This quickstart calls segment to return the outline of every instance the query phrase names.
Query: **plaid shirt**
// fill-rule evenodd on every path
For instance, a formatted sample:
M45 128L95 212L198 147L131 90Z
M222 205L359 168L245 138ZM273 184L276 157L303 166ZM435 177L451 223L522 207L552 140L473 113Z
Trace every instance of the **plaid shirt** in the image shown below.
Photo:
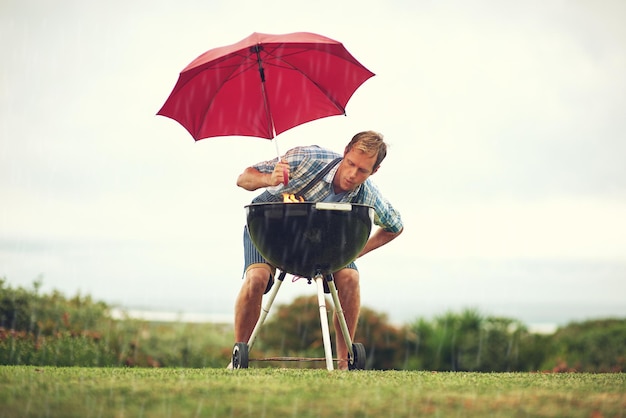
M268 188L268 192L276 196L286 193L298 195L299 190L303 189L313 178L320 171L329 163L342 155L315 145L305 147L297 147L287 151L283 158L289 164L291 176L289 183L286 187L282 185ZM354 190L348 192L341 198L341 202L350 202L362 204L373 207L375 212L374 223L389 232L399 232L403 227L401 216L383 196L369 177L365 182ZM332 184L333 179L338 169L336 164L324 178L309 190L303 198L307 201L312 202L322 201L333 193ZM255 164L253 167L263 173L271 173L276 165L276 159Z

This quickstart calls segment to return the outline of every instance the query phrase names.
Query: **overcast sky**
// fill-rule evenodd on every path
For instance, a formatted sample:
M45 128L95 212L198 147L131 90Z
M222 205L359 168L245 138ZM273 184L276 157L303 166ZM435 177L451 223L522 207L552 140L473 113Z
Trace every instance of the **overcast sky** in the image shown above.
M382 132L391 147L387 158L373 179L403 216L406 231L399 239L361 259L363 303L401 320L470 307L532 321L577 319L581 316L626 315L626 5L623 1L321 1L317 2L247 1L60 1L4 0L0 6L0 274L13 286L27 286L40 276L46 289L59 289L71 296L77 292L126 306L230 314L242 273L241 231L245 221L243 207L255 194L236 188L236 177L247 165L276 156L274 144L264 139L235 137L195 141L176 121L156 115L186 64L208 49L237 42L253 32L280 33L311 31L337 40L377 76L365 82L348 103L346 117L330 117L297 127L277 137L281 151L297 145L317 144L341 151L355 132L370 129ZM288 301L296 294L314 294L314 288L300 282L282 288L279 300Z

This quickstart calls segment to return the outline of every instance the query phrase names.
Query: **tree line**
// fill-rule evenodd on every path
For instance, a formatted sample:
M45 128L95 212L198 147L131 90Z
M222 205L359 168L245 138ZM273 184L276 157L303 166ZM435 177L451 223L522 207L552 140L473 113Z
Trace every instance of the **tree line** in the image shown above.
M387 316L364 307L361 312L355 341L363 343L367 351L366 362L369 369L390 370L468 371L483 372L543 371L554 372L623 372L626 364L626 355L624 343L626 339L626 319L602 319L569 324L548 335L531 332L523 323L516 319L483 315L477 309L466 309L459 312L447 312L430 320L421 318L402 326L392 325ZM317 296L296 298L292 303L279 306L260 334L259 345L264 352L270 355L317 356L323 348ZM335 339L334 331L331 330L331 340Z
M391 323L386 315L363 306L358 326L356 342L362 342L366 349L366 368L381 370L473 371L480 372L623 372L625 367L626 318L609 318L568 324L549 335L534 333L516 319L483 315L476 309L448 312L430 319L419 318L408 324L399 326ZM22 364L63 366L150 367L224 367L229 362L233 339L232 324L214 324L155 323L128 318L119 320L111 318L111 307L88 296L77 295L69 298L57 291L47 294L41 293L41 281L34 281L32 288L12 288L0 277L0 365ZM296 298L292 303L276 306L262 329L251 357L279 357L318 358L324 353L317 296ZM300 363L294 367L325 367L320 363Z

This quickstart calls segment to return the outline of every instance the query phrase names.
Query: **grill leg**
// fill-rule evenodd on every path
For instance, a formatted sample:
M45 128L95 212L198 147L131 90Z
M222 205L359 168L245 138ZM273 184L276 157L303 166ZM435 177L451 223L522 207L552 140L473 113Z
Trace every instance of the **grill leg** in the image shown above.
M327 283L332 297L335 308L336 314L338 316L338 320L348 351L350 358L354 358L353 345L349 330L348 329L347 324L344 313L339 300L338 293L334 280L329 280Z
M324 348L325 352L326 364L328 370L333 370L333 366L332 345L331 345L326 303L324 292L324 276L318 273L314 278L317 285L318 295L318 299L320 314L320 320L321 324Z
M261 311L260 316L250 337L248 343L248 350L252 350L251 349L262 326L269 312L280 287L281 286L286 275L286 272L281 271L281 272L274 284L268 297L265 307L263 307Z

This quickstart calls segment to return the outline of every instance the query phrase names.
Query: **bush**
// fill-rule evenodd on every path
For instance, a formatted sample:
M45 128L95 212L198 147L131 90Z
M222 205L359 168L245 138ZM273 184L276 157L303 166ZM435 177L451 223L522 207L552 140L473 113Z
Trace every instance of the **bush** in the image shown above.
M560 329L552 336L550 345L548 347L548 358L542 368L558 372L569 371L592 372L624 372L626 368L626 354L624 350L624 341L626 341L626 319L602 319L570 324Z
M262 329L259 339L259 346L262 353L277 356L288 356L308 358L321 358L324 351L317 296L303 296L295 299L292 303L278 306L275 313L267 322ZM356 332L355 341L363 343L366 349L366 369L394 369L401 368L405 365L408 358L407 354L412 348L407 329L390 324L386 315L378 313L366 307L362 307ZM333 325L333 310L329 308L327 319L330 325L330 333L334 354L335 348L336 334ZM327 301L326 306L332 307L332 303ZM326 367L321 362L318 367Z
M522 323L514 319L498 317L486 317L473 309L467 309L459 314L449 312L435 318L431 323L421 319L413 323L412 330L417 338L416 360L411 364L418 370L497 372L512 371L529 371L536 370L543 360L541 341L543 337L529 333Z
M82 366L86 367L103 366L113 366L118 364L117 356L104 341L86 333L82 335L72 335L68 333L51 336L43 336L37 337L33 334L22 331L6 330L0 327L0 365L31 365L44 366L48 365L61 366Z
M5 279L0 279L0 365L104 366L171 367L225 367L229 360L232 340L230 327L212 324L155 323L130 319L116 320L112 319L109 306L102 302L95 301L89 296L78 295L68 299L56 290L48 295L40 293L41 281L36 281L31 289L7 287Z
M20 287L14 289L6 285L6 280L0 277L0 327L7 329L32 333L37 336L44 335L50 336L61 332L68 331L76 335L80 334L84 330L89 330L96 327L109 317L109 308L105 303L93 301L90 296L83 296L79 294L69 299L56 290L49 295L41 295L39 291L42 284L41 280L35 281L31 290Z

